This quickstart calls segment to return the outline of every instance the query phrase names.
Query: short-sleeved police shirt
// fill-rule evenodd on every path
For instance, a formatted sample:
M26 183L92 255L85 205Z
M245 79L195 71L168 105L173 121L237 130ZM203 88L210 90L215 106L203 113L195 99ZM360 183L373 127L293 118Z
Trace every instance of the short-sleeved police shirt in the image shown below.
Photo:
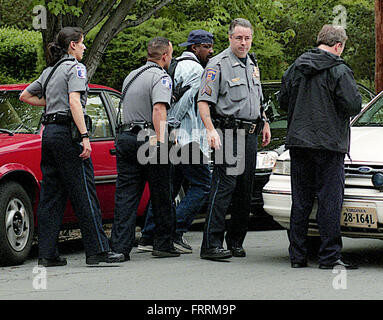
M77 61L76 59L66 54L62 59L73 58L73 61L65 61L57 68L48 83L46 89L46 114L50 114L62 111L67 111L70 109L69 100L69 94L72 92L81 92L80 100L85 113L88 90L88 85L87 74L85 66ZM43 72L37 80L36 80L27 87L27 91L31 94L41 98L43 94L43 86L53 67L48 67Z
M218 115L223 116L232 116L238 119L249 120L256 120L260 115L260 111L261 103L263 98L261 84L256 77L255 66L248 56L245 66L229 47L221 53L210 60L203 74L199 92L198 101L205 101L213 104Z
M140 74L131 84L127 91L123 101L123 118L125 124L137 121L143 121L152 122L152 114L153 106L157 103L164 103L169 109L172 95L172 80L165 70L159 67L156 63L148 61L145 65L131 72L124 81L122 91L125 87L134 76L144 68L151 66L158 66L156 67L152 67Z

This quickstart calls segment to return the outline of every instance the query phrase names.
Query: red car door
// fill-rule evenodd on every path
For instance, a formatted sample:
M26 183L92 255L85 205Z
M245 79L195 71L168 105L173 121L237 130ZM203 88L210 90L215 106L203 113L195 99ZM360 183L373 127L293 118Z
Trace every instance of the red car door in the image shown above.
M86 110L87 114L91 116L93 124L93 129L91 135L91 141L92 151L91 158L93 163L97 193L104 219L113 217L114 205L115 184L117 176L115 152L114 151L114 136L112 128L110 111L107 107L107 101L101 90L91 90L88 96Z

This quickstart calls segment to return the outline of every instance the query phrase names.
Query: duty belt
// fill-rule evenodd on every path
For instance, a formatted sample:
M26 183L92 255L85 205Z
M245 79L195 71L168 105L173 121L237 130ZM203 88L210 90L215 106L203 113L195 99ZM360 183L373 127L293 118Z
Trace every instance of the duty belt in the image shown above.
M72 120L73 119L69 116L68 112L56 112L58 113L48 114L43 114L41 118L41 120L42 124L46 125L55 123L56 124L60 124L69 125Z
M244 129L246 134L252 134L256 133L257 134L260 130L262 122L261 118L257 118L256 120L252 121L250 121L238 119L227 117L218 117L213 120L214 124L216 128L225 129L233 129L235 130L240 129Z
M122 124L121 128L121 132L130 132L136 134L138 134L139 131L144 130L150 129L154 130L154 127L152 123L144 121L135 121L137 122L133 122L126 124Z

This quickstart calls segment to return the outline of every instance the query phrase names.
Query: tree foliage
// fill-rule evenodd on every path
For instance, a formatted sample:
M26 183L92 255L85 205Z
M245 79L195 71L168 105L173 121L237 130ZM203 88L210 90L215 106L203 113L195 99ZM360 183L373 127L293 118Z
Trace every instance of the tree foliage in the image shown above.
M109 85L121 89L121 85L127 73L136 68L144 62L146 57L146 47L148 40L155 36L164 36L172 40L174 51L173 56L179 56L184 49L177 46L186 40L189 32L194 29L204 29L213 33L215 41L214 49L217 54L228 47L228 28L232 19L238 17L246 18L255 25L253 47L252 51L257 54L263 77L267 79L275 79L281 76L286 65L283 56L283 46L294 34L293 30L289 29L279 32L274 31L272 27L283 10L280 3L272 0L265 0L260 3L256 2L250 3L244 0L231 1L209 0L205 1L197 0L174 0L148 21L136 28L130 28L125 30L114 39L106 50L94 81L101 82L107 77ZM90 39L93 34L89 34Z
M345 60L352 68L358 81L373 89L375 61L374 5L371 1L361 0L301 0L297 1L293 0L280 0L284 7L280 22L275 26L277 31L282 31L291 28L295 31L296 35L284 48L285 60L288 64L292 63L296 58L310 48L316 45L316 37L321 28L325 24L332 24L339 21L338 17L341 12L334 12L334 8L340 5L344 8L346 27L348 38L344 52L342 56Z
M299 55L315 45L316 37L323 24L333 23L339 13L333 11L335 7L341 5L346 9L347 32L349 39L346 44L346 48L342 56L352 68L358 80L373 89L375 62L374 5L372 0L259 0L253 1L241 0L96 0L0 0L0 27L7 25L30 30L32 25L32 7L37 4L43 4L49 9L48 22L49 30L42 31L44 46L51 41L61 27L67 25L81 26L87 33L84 62L87 66L93 82L107 85L120 89L123 80L128 73L143 63L146 58L146 47L148 40L156 36L165 36L173 42L174 56L180 55L184 49L177 45L185 41L191 29L206 29L215 35L215 55L228 47L228 27L232 18L241 17L248 19L254 26L254 35L252 51L257 54L262 80L280 79L284 71Z
M137 26L147 20L156 12L172 0L68 0L33 0L33 4L39 4L44 6L48 9L47 14L47 29L42 29L43 43L45 48L48 43L54 41L55 36L63 26L74 26L81 27L86 33L98 26L100 26L92 44L85 57L84 62L87 66L89 79L95 72L105 50L111 40L119 33L126 28Z

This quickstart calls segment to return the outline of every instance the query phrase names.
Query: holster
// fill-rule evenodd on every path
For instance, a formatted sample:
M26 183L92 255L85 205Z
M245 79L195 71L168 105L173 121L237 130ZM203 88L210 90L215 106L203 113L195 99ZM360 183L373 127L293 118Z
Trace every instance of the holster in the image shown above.
M152 123L144 121L137 121L126 124L123 124L118 128L120 133L127 131L132 133L137 134L142 130L145 130L150 129L154 130L154 127Z
M76 142L80 142L82 141L81 134L72 118L72 121L70 122L70 126L72 141ZM85 114L84 117L85 123L87 130L87 131L90 135L92 131L92 120L90 116Z

